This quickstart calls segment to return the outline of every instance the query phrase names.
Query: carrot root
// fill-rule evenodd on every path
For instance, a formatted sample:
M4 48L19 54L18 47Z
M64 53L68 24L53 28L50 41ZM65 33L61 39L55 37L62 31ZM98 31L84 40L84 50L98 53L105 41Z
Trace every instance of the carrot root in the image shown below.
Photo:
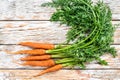
M46 49L54 49L55 47L55 45L46 43L42 43L30 42L20 42L19 45L26 46L33 48Z
M55 64L54 60L50 59L49 60L39 61L26 61L22 64L20 65L26 66L24 65L35 66L47 67L55 65Z
M46 53L45 50L41 49L36 49L32 50L22 50L15 52L10 53L13 54L26 54L37 55L37 54L41 55Z
M40 56L29 56L22 58L20 58L20 60L25 61L29 61L42 60L46 60L51 58L51 55L42 55Z
M62 69L63 65L62 67L62 64L57 64L59 65L56 65L47 69L42 71L38 74L32 77L37 77L42 75L46 73L57 71L61 69Z

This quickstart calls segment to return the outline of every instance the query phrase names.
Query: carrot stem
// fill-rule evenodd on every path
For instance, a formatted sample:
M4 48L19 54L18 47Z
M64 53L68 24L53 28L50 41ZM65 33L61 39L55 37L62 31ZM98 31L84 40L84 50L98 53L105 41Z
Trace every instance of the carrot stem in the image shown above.
M67 62L71 62L75 60L71 58L62 58L64 59L56 60L55 63L57 64L66 63Z
M61 53L57 54L51 54L51 57L54 58L65 58L66 56Z

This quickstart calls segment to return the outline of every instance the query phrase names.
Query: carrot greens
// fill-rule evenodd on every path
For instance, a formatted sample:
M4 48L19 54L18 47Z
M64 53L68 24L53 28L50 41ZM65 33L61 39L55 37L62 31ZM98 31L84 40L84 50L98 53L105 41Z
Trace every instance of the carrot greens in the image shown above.
M50 20L53 21L57 22L58 21L62 23L60 24L67 24L70 28L66 35L68 37L66 37L67 39L66 44L68 44L71 42L73 42L73 44L63 48L51 50L46 51L49 53L58 53L63 54L69 57L73 57L71 58L75 60L74 61L69 63L75 66L78 65L79 65L83 67L85 66L84 64L91 61L96 60L101 64L107 65L106 64L108 63L99 57L106 53L110 53L111 54L115 57L116 56L116 52L114 48L112 47L110 47L110 45L113 41L112 37L114 32L114 27L111 22L112 18L110 17L112 16L110 8L105 4L104 5L103 1L98 1L98 3L94 4L93 3L91 0L52 0L52 2L45 3L41 6L50 6L55 8L56 10L56 12L54 12Z

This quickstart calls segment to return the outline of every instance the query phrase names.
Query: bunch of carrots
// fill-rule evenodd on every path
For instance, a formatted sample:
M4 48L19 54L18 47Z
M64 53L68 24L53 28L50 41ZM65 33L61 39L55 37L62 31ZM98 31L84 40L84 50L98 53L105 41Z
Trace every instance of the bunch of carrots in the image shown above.
M27 54L27 56L25 57L20 58L21 61L25 61L20 65L28 66L26 65L31 66L35 66L33 67L37 66L44 67L49 67L48 69L44 70L37 75L33 76L36 77L42 75L46 73L56 71L68 65L69 64L65 63L71 61L66 59L64 55L60 54L52 54L50 51L53 49L61 47L53 44L45 43L29 42L20 42L19 45L31 47L29 48L33 48L33 50L21 50L16 52L12 52L12 54ZM65 59L63 59L60 58L64 58ZM60 60L58 59L62 59L61 60ZM55 59L57 60L54 60Z
M101 59L101 56L106 53L110 53L114 58L116 55L116 51L114 47L110 47L110 46L113 41L112 36L113 38L114 28L114 27L111 22L112 18L112 14L110 8L100 0L100 1L97 2L99 3L93 4L92 0L52 0L52 2L45 3L43 6L50 6L56 8L56 12L54 13L53 14L51 18L52 21L59 21L62 23L60 24L65 24L69 26L70 27L66 35L66 42L64 43L68 45L66 45L58 44L60 45L47 44L32 42L24 42L18 43L21 45L30 47L35 49L31 50L23 50L15 52L13 53L16 54L28 54L28 56L20 59L20 60L24 61L22 65L37 66L45 67L49 67L48 69L44 70L37 75L34 76L39 76L46 73L59 70L60 69L64 67L73 67L77 66L83 69L85 68L85 64L95 60L99 63L103 65L107 65L107 63L106 61ZM70 42L74 43L70 45L69 44Z

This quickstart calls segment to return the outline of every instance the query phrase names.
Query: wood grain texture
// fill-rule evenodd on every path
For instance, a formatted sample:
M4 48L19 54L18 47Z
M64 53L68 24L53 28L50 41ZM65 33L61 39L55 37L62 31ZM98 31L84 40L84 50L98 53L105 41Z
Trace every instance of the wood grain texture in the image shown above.
M34 78L32 76L37 74L42 70L0 70L0 79L3 80L8 80L6 79L13 80L120 80L120 70L61 70L59 71L46 74L45 75Z
M49 20L51 15L55 10L55 9L47 7L42 7L40 6L41 4L46 2L50 2L52 0L0 0L1 4L0 2L0 16L1 14L0 20ZM118 0L104 0L105 3L109 5L112 11L113 15L112 18L113 16L113 20L120 19L120 5L119 7L120 1ZM94 0L92 1L96 2L99 0Z
M50 0L0 0L0 80L120 80L120 5L120 1L118 0L104 0L105 3L109 5L111 9L113 14L112 17L113 21L112 22L113 24L118 25L116 28L113 39L114 39L114 43L111 46L115 47L117 51L118 56L115 58L108 54L102 56L100 57L108 62L108 66L104 66L100 65L95 61L94 61L89 64L87 64L87 66L86 70L81 70L76 67L74 70L70 70L67 68L65 68L59 71L51 73L35 78L30 79L31 77L32 76L37 74L44 68L38 67L21 66L15 62L17 61L21 63L21 61L17 60L21 57L26 56L24 55L13 55L7 54L8 52L26 49L30 49L30 48L17 45L14 45L19 42L24 41L28 41L47 42L55 44L56 44L64 42L66 40L65 35L69 29L66 25L64 25L60 26L59 23L55 23L48 21L55 10L55 9L47 7L40 7L41 4L47 2L52 1ZM94 0L92 1L96 2L99 0ZM2 21L5 20L7 21ZM22 21L17 21L20 20Z
M46 21L32 21L34 22L28 21L29 22L24 21L26 22L1 22L0 27L1 27L0 32L1 32L0 37L1 35L0 40L0 44L15 44L21 41L34 41L43 42L58 43L65 41L65 35L68 27L59 27L59 24L53 23Z
M11 21L7 22L3 21L4 22L0 22L0 44L17 44L18 42L25 41L32 41L43 42L47 42L56 44L64 42L66 40L66 36L65 36L67 32L69 29L69 27L64 26L66 25L61 25L60 27L60 24L58 22L56 23L48 21ZM116 25L118 24L119 26L118 25L114 34L114 44L120 44L120 21L113 21L113 24Z
M23 66L22 66L17 63L23 63L18 59L25 56L26 55L17 55L7 54L7 53L16 51L20 50L29 49L31 48L15 45L3 45L1 46L0 47L0 66L1 70L3 68L15 68L13 69L18 68L22 68L23 69L24 68L29 69L27 68L32 69L32 68L35 69L33 68L37 69L41 67L37 67ZM90 63L86 64L87 65L87 69L98 69L103 68L108 69L112 68L116 69L120 69L120 65L119 67L120 63L120 45L113 45L110 47L115 47L117 51L117 55L119 55L115 58L114 58L109 54L107 54L100 57L108 62L108 66L99 65L96 61L94 61ZM78 67L74 68L77 69L77 68Z

